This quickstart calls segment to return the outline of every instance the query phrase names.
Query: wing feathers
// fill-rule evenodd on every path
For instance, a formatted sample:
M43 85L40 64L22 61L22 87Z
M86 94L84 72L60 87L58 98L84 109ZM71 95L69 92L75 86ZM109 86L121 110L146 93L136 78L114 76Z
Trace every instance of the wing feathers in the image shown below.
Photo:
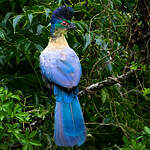
M40 65L41 71L44 77L51 82L53 82L63 87L70 88L77 86L80 80L81 72L81 67L80 62L78 57L72 49L65 49L67 50L62 50L65 55L66 55L65 59L62 60L62 57L61 50L57 51L58 52L52 51L48 51L48 50L41 53L40 58Z

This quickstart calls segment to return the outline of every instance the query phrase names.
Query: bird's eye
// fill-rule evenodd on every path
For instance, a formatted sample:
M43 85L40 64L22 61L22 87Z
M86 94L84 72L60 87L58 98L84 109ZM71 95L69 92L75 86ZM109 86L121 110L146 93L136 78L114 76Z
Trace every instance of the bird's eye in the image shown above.
M61 23L63 26L67 26L69 24L65 21L64 21Z

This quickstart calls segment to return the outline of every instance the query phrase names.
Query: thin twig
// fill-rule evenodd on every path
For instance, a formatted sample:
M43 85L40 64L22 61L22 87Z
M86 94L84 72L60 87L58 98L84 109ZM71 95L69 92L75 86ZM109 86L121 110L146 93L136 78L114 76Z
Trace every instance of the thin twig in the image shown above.
M125 81L128 77L129 79L129 77L134 71L135 70L130 70L130 71L115 78L113 77L108 77L107 79L100 82L98 82L89 86L84 89L85 90L80 91L78 95L81 96L88 92L98 89L100 89L104 87L113 85L117 83L119 83Z
M107 55L100 59L98 59L98 60L93 66L89 76L91 76L96 66L97 65L103 60L108 57L109 57L114 53L117 51L119 51L120 47L118 48L111 53L107 54Z

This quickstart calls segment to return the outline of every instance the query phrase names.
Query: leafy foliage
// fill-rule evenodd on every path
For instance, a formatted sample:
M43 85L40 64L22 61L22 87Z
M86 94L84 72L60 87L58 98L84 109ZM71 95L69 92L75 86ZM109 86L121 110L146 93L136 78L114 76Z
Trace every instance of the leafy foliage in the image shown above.
M149 137L150 133L149 110L150 93L149 86L150 82L149 77L149 51L150 23L148 19L150 2L147 0L142 1L128 0L110 0L66 1L60 0L56 1L46 0L13 0L9 3L5 0L0 0L0 64L0 113L0 149L49 149L57 150L55 149L69 150L70 148L60 148L55 145L53 139L53 128L55 100L51 92L42 80L39 68L39 57L40 53L47 45L50 35L50 22L52 11L56 8L64 4L74 7L75 14L73 21L76 25L78 30L74 32L69 32L66 36L68 43L76 52L80 58L82 66L83 75L79 85L81 90L86 87L92 84L103 80L109 76L115 77L124 73L131 69L135 70L135 73L123 83L116 84L110 87L106 87L87 94L79 98L81 104L88 132L86 143L79 147L73 149L86 150L96 150L100 149L109 150L127 150L131 149L138 150L145 150L150 148Z
M28 149L26 148L33 149L33 145L38 146L42 145L37 141L31 139L36 136L37 131L35 130L30 133L28 128L25 128L25 124L26 124L30 123L33 116L31 113L25 111L25 103L21 102L23 100L19 97L21 97L21 91L18 91L16 92L18 95L12 93L2 87L0 89L0 100L1 98L0 107L0 119L1 121L0 126L0 130L1 136L0 134L1 143L0 148L3 149L7 149L13 145L17 142L21 143L23 145L23 149Z

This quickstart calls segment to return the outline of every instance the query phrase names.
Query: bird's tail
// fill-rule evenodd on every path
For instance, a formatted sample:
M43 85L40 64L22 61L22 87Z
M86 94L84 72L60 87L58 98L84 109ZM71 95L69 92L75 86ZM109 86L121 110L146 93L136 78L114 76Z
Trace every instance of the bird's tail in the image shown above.
M86 128L84 122L84 120L79 102L78 100L77 93L76 89L70 92L64 91L64 90L60 88L55 86L54 89L54 93L56 98L55 117L55 122L54 137L55 143L59 146L72 146L77 145L79 146L84 143L84 142L86 138Z

